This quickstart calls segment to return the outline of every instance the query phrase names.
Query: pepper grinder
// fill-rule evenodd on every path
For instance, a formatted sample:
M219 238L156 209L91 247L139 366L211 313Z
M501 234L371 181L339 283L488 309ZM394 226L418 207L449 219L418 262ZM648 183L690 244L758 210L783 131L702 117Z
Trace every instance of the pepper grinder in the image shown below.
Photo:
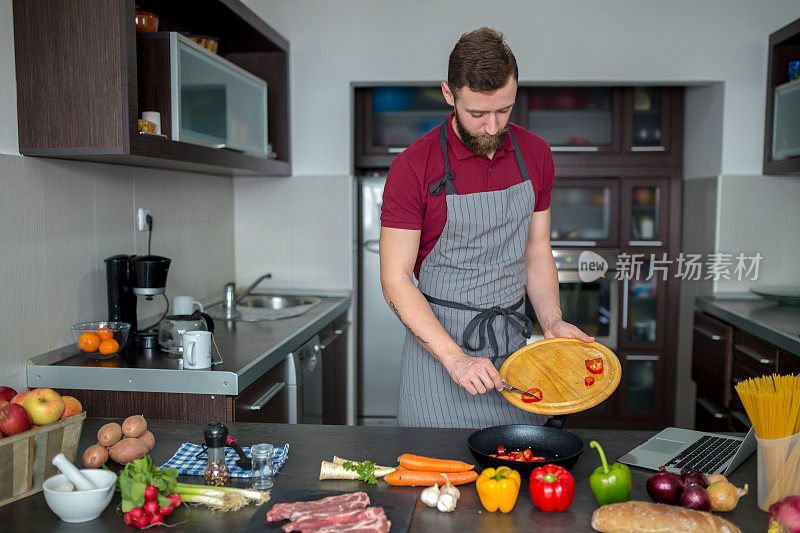
M225 486L229 478L229 471L225 461L225 449L228 430L224 423L217 422L212 422L207 425L204 431L204 437L208 452L208 462L204 474L205 484L211 486Z

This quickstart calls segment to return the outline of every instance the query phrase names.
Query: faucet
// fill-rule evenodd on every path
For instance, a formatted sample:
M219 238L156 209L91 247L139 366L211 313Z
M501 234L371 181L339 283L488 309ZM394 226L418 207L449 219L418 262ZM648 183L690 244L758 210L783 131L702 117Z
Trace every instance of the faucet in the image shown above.
M236 309L236 305L249 294L264 280L272 277L272 273L266 273L258 278L246 289L241 294L237 299L236 294L236 287L235 282L230 282L225 285L224 289L223 310L225 318L229 320L235 319L241 317L241 313Z

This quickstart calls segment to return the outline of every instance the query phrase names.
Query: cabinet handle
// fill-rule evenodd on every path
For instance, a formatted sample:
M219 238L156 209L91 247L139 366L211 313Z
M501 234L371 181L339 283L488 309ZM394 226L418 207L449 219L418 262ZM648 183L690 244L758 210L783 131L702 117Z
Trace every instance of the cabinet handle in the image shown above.
M653 146L632 146L630 149L631 152L654 152L665 151L665 146L655 145Z
M752 424L747 416L742 413L738 411L732 411L731 416L736 419L742 424L746 427L752 427Z
M628 361L658 361L660 358L660 356L654 355L626 355L625 358Z
M576 240L573 241L569 240L551 240L550 242L551 246L578 246L597 247L597 241L585 240L586 241Z
M694 326L694 331L702 335L707 337L713 341L719 341L723 338L719 335L715 334L708 330L699 326Z
M662 246L664 242L656 240L632 240L628 242L628 246L643 246L641 247L650 246Z
M722 419L726 418L726 414L723 412L716 409L711 403L706 400L702 398L697 398L697 402L699 406L706 410L713 418L718 419Z
M550 146L551 152L595 152L599 151L599 146Z
M286 386L286 382L278 382L272 386L269 390L251 405L246 408L249 410L260 410L282 390Z
M401 153L402 152L407 148L405 147L390 147L386 149L388 153L397 154Z
M770 364L774 364L774 360L764 357L752 350L748 348L741 346L735 346L735 350L739 351L739 352L757 362L764 365Z
M351 324L350 322L345 322L342 327L334 330L332 334L327 337L322 341L318 344L314 346L317 351L323 351L337 338L341 335L348 329Z
M627 276L624 276L623 281L623 295L622 318L622 329L627 331L628 325L628 300L629 280Z

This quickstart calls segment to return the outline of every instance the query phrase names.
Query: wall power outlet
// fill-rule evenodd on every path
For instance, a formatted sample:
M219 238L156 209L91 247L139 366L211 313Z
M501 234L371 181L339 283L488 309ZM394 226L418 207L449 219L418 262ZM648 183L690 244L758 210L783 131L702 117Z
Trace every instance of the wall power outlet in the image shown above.
M151 210L144 208L137 208L137 227L139 231L147 231L148 229L146 218L149 214L152 218Z

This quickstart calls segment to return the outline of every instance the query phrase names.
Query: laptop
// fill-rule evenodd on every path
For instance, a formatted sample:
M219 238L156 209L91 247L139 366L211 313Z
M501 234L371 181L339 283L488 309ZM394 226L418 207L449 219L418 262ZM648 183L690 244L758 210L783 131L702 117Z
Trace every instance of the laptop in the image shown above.
M683 468L697 470L707 474L722 474L727 476L749 457L757 448L754 430L752 426L744 438L672 427L668 427L620 458L619 462L629 465L658 471L663 464L667 471L679 474Z

